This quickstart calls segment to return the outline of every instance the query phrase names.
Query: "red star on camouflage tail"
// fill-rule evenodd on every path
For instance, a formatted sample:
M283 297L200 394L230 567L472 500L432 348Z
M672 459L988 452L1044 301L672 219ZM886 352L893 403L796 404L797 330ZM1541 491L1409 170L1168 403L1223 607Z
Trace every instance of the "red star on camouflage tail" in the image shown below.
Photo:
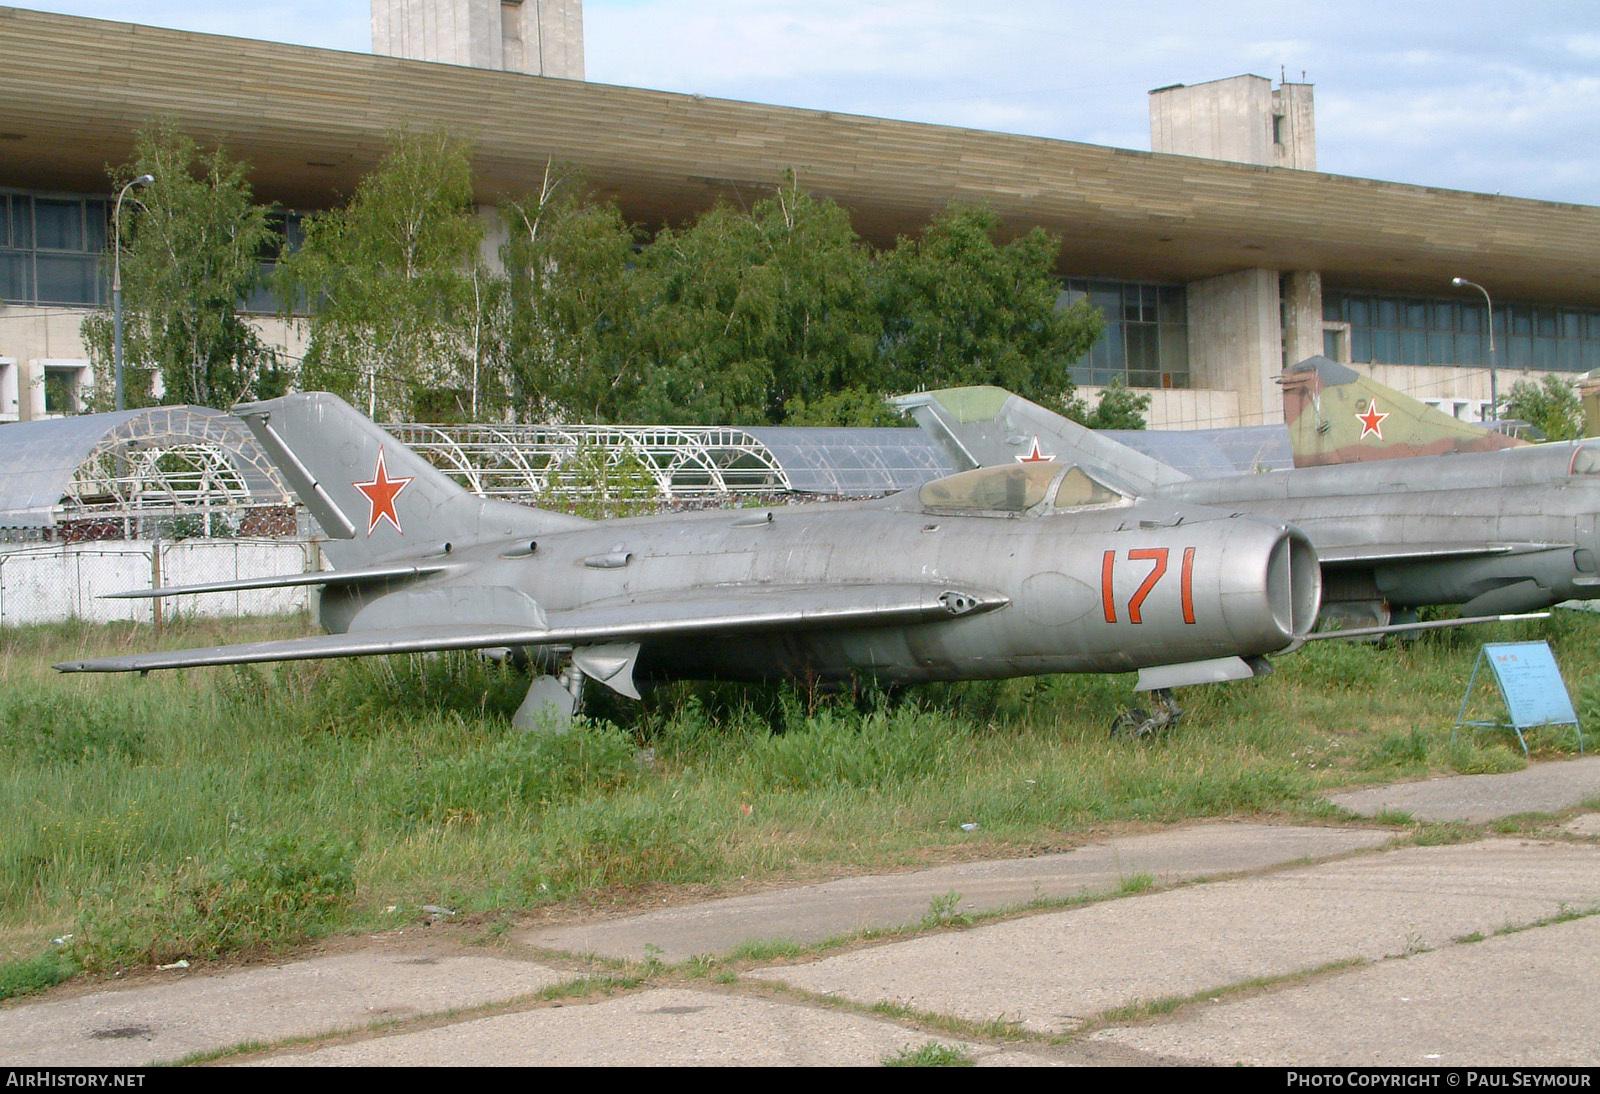
M1365 438L1368 434L1376 434L1379 440L1383 440L1381 425L1382 421L1389 416L1389 412L1380 412L1377 408L1375 399L1368 406L1367 412L1356 414L1357 418L1362 424L1361 438Z
M386 520L403 536L403 530L398 520L394 504L395 500L411 481L413 477L389 478L386 471L383 450L380 446L373 479L366 482L358 482L351 484L369 499L369 520L368 533L369 537L380 520Z

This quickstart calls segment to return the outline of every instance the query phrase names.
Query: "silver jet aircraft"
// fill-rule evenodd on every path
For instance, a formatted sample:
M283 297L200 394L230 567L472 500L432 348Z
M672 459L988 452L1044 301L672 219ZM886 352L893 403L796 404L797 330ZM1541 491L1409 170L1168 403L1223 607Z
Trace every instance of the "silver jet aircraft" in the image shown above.
M1536 611L1565 600L1600 598L1600 442L1594 441L1465 451L1471 441L1408 421L1407 443L1451 454L1374 459L1345 454L1362 445L1399 441L1383 434L1388 418L1411 400L1367 382L1349 386L1350 405L1320 388L1316 409L1294 415L1299 432L1315 438L1323 465L1199 480L998 388L967 388L905 395L892 401L911 414L956 467L997 466L1026 459L1089 460L1116 470L1125 489L1175 506L1202 505L1291 523L1312 539L1322 566L1324 611L1356 619L1413 618L1418 606L1456 604L1467 617ZM1305 365L1285 376L1286 406L1309 400ZM1342 387L1350 381L1336 371L1325 370Z
M861 676L890 684L1065 672L1139 672L1142 690L1242 678L1264 671L1264 657L1299 644L1317 616L1320 576L1307 538L1285 522L1140 496L1088 463L1017 463L969 471L878 501L670 515L598 522L472 496L335 396L313 393L235 407L326 533L332 571L122 594L142 597L298 585L321 585L320 618L328 636L116 657L58 664L63 671L119 672L266 661L465 649L521 653L539 670L515 721L523 726L572 715L586 678L634 698L641 680L684 678L839 680Z

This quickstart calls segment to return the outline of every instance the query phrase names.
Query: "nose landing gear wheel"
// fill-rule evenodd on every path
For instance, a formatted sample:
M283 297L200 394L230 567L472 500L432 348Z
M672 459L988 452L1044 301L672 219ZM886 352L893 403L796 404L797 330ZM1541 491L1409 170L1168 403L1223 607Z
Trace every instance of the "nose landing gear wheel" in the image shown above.
M1128 737L1134 739L1143 739L1175 725L1183 713L1175 702L1169 689L1154 689L1151 694L1156 706L1153 712L1137 707L1132 707L1117 716L1111 725L1110 732L1111 737Z

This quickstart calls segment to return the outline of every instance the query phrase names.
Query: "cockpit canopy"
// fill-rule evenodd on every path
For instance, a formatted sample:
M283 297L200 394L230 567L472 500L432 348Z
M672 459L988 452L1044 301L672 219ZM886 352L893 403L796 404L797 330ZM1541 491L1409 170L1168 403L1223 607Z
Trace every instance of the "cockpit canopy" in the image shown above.
M1040 461L980 468L939 479L921 486L918 495L919 503L928 510L942 513L1039 514L1109 507L1129 503L1131 498L1095 478L1077 465Z

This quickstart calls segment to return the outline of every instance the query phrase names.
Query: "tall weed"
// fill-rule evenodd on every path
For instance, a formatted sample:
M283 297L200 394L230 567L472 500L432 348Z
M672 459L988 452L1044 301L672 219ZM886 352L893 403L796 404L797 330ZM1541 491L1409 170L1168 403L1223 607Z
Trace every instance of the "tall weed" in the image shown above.
M152 866L138 879L87 895L68 953L82 968L94 972L194 958L208 959L243 950L276 949L299 944L340 921L354 894L354 845L329 838L283 834L242 841L231 849L164 868Z
M145 732L135 713L97 696L82 698L61 693L40 695L0 695L0 749L9 756L21 757L36 765L73 764L104 758L136 764L144 760L148 751Z
M528 808L540 810L583 793L600 795L627 784L639 771L633 739L614 726L580 723L565 733L515 733L452 755L430 760L403 786L397 806L401 815L424 822L473 823L485 817Z

